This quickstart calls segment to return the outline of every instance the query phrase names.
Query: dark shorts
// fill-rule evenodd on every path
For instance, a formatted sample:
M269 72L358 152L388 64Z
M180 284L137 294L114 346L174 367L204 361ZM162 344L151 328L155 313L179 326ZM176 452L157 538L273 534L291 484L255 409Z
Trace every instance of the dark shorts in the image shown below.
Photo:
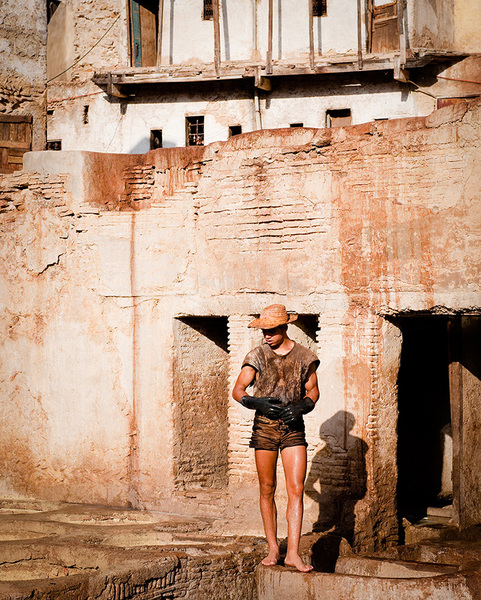
M300 446L307 446L304 423L302 419L291 424L287 425L281 420L272 420L264 416L256 414L254 418L253 429L252 435L249 446L258 450L282 451L285 447Z

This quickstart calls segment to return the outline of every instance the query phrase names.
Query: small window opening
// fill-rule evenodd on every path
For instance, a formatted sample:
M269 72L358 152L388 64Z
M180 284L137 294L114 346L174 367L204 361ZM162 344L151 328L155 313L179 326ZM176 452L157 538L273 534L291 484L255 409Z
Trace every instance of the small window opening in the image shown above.
M288 126L291 128L296 128L303 127L304 125L304 124L300 122L298 123L292 123Z
M202 19L205 20L213 20L213 3L212 5L213 0L203 0L203 14Z
M60 0L47 0L47 24L49 23L60 3Z
M47 115L50 116L54 115L54 109L47 109Z
M242 132L242 127L239 125L232 125L234 126L229 126L229 137L230 137L241 134Z
M338 127L347 126L352 124L352 120L351 109L335 109L331 110L326 110L326 127Z
M89 122L89 106L87 105L86 104L83 108L83 119L82 117L83 124L88 124Z
M61 151L62 149L62 141L60 140L48 140L46 144L46 150Z
M313 12L313 16L316 17L320 17L327 16L327 0L311 0L312 2Z
M186 117L186 146L204 146L204 116L194 116L192 117Z
M162 130L160 129L150 130L150 149L153 149L162 148L163 146Z

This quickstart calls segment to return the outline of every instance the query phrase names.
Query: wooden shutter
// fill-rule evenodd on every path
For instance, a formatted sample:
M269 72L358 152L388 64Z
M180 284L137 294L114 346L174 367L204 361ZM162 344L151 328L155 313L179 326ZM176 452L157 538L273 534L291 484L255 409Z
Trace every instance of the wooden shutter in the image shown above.
M32 136L32 115L17 116L0 114L0 173L10 173L17 170L21 170L23 165L23 154L31 150Z
M155 66L157 58L157 21L159 4L157 0L130 0L131 18L132 65L138 67Z
M376 53L392 52L399 49L399 30L398 21L397 2L392 2L379 6L372 6L371 27L371 52Z

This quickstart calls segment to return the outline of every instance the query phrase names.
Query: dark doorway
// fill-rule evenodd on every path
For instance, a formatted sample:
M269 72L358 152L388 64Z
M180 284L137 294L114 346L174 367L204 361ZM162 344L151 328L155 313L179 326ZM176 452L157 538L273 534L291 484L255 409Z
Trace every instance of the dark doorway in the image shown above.
M429 507L440 507L452 503L452 492L451 481L452 461L449 447L451 414L450 405L449 370L448 318L439 316L411 316L399 319L396 324L401 328L403 339L398 384L398 498L399 518L406 517L411 521L418 520L426 515Z

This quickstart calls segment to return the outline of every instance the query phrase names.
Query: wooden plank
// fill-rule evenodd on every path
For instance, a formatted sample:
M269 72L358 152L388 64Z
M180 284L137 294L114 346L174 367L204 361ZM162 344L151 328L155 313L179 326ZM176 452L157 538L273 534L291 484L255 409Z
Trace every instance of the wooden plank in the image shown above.
M23 163L23 155L21 156L12 156L14 155L9 154L8 160L8 164L18 165L22 165Z
M273 0L269 0L268 11L268 47L266 59L266 71L267 75L272 74L272 58L273 36Z
M135 0L130 0L131 31L132 47L132 63L134 67L142 67L142 50L141 35L140 12L140 8L138 2Z
M313 9L313 0L308 0L308 4L309 12L308 16L309 24L309 59L310 67L313 71L315 64L314 57L314 40Z
M12 140L0 140L0 147L3 148L8 148L19 149L27 151L30 150L30 143L26 141Z
M12 141L16 141L18 138L18 123L11 123L10 126L10 131L9 140Z
M1 148L0 146L0 172L3 173L10 172L6 169L8 169L8 150L5 148Z
M141 60L142 66L155 66L157 62L157 43L156 12L151 11L151 7L150 3L140 4L139 8L140 18L141 52L142 56Z
M0 140L9 140L10 136L10 123L1 123L0 121Z
M358 67L361 71L363 67L363 49L362 44L363 46L362 37L362 9L361 0L357 0L357 33L358 55Z
M33 118L32 115L14 115L0 114L0 123L32 123Z
M164 4L164 0L159 0L158 14L157 37L157 59L156 63L158 68L160 68L162 64L162 55L163 33L163 22Z
M220 53L220 32L219 9L219 0L212 0L213 15L214 37L214 64L216 76L219 77L220 73L220 64L221 60Z
M407 52L407 41L404 24L404 0L397 0L397 5L398 27L399 37L400 57L401 67L405 67Z

